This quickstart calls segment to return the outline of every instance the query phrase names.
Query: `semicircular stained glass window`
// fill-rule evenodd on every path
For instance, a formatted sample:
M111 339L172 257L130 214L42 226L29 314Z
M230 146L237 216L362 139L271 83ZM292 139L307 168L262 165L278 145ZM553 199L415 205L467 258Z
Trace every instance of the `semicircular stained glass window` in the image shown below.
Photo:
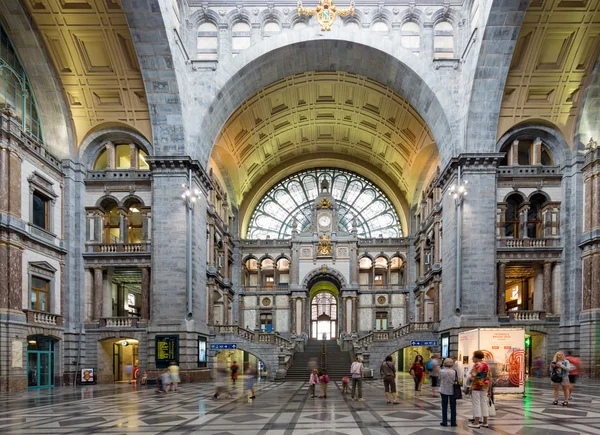
M396 211L387 197L380 189L367 179L355 173L341 169L319 168L298 172L279 182L268 191L254 210L246 234L247 239L282 239L291 238L294 218L299 232L312 231L312 207L319 192L318 187L323 177L328 180L332 195L337 202L338 210L338 232L351 232L353 219L356 223L358 238L389 237L403 237L402 228Z

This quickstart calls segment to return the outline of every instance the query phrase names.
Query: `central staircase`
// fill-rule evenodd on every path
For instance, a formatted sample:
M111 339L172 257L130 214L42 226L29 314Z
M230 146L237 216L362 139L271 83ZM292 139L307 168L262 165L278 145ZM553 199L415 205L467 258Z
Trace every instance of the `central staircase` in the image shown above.
M349 376L351 362L350 353L341 351L335 340L311 340L306 344L304 352L295 352L292 364L287 371L285 380L296 381L309 381L309 374L308 364L311 358L316 358L319 369L326 369L331 382L340 382L344 376ZM325 343L325 355L323 355L323 343Z

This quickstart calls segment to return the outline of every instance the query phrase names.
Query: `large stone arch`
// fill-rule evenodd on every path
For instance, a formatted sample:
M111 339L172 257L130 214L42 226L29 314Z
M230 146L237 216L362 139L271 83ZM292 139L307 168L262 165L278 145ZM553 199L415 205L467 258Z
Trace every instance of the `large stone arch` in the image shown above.
M64 159L72 157L75 149L69 111L61 85L37 30L33 27L33 23L23 2L11 0L0 0L0 19L14 46L27 73L28 78L36 100L43 128L45 143L48 149L59 158Z
M172 31L166 31L174 26L170 21L171 14L160 6L165 3L158 0L147 0L142 2L134 0L121 0L122 7L125 14L136 51L145 86L145 90L152 128L153 142L157 155L181 155L186 153L186 143L193 140L187 136L184 126L185 107L180 98L180 89L187 88L186 77L185 60L180 49L172 50L176 43Z
M201 123L202 136L197 151L202 162L207 166L213 145L221 129L232 113L247 99L272 83L290 76L308 71L343 71L364 76L391 88L410 103L429 126L435 139L443 165L456 153L459 146L458 132L460 123L455 101L426 62L402 47L393 45L391 41L363 32L344 33L342 29L334 29L325 36L312 29L305 32L295 32L266 40L243 51L228 64L220 66L221 70L216 77L216 96L211 103Z
M307 273L304 278L302 282L302 288L309 288L314 281L321 280L328 281L332 282L341 289L346 287L347 283L345 278L342 273L335 269L326 266L322 266L314 269Z
M465 151L470 152L493 152L496 143L498 124L504 89L512 58L521 27L530 0L493 0L481 41L478 46L478 52L469 100L465 140Z

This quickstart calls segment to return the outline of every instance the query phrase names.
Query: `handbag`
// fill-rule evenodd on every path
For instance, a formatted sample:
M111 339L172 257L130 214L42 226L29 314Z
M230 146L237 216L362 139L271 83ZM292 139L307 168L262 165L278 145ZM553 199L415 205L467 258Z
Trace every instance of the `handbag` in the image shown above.
M462 399L462 390L460 385L458 381L458 375L456 371L455 372L455 381L453 385L453 394L455 399L458 400Z
M493 402L490 397L489 402L489 416L491 417L495 417L496 415L496 410L494 402Z

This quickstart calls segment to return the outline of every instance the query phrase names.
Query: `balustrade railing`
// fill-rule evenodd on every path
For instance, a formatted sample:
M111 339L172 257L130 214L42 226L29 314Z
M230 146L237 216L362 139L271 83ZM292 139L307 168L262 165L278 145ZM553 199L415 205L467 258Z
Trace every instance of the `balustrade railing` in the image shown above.
M43 325L56 326L62 326L62 316L55 314L44 312L32 310L26 310L27 319L29 323L34 323Z
M244 286L243 285L242 290L247 293L258 292L268 292L285 291L289 291L289 287L286 285L278 285L276 286Z
M138 325L138 317L108 317L106 318L100 318L100 326L110 328L136 328Z
M546 318L546 311L522 310L520 311L509 311L508 313L510 320L515 321L544 321Z
M293 346L292 342L280 336L276 333L259 331L252 331L237 325L214 325L213 327L216 334L229 334L236 335L251 342L274 344L278 346Z
M498 239L499 247L504 248L534 248L553 247L557 247L559 243L559 239L553 238L543 238L537 239L531 238L533 239Z
M370 344L375 341L386 341L407 335L412 332L426 332L433 331L434 322L414 322L399 327L392 330L380 331L374 331L360 338L355 341L356 345L361 346L365 346Z
M105 253L134 253L151 252L151 242L145 242L143 243L90 243L86 244L86 252Z

